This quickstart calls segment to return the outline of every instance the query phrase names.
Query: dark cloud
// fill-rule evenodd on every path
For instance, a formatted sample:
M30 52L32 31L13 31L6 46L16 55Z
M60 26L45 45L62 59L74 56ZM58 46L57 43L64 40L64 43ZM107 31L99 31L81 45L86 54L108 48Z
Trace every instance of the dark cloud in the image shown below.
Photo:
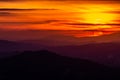
M120 24L120 20L112 20L115 22L119 22Z
M33 10L37 10L35 9L22 9L10 8L0 8L0 11L20 11Z
M115 1L120 2L119 0L0 0L2 2L15 1L76 1L74 2L83 1Z
M96 24L84 23L65 23L63 24L74 26L80 26L81 29L81 26L98 26L96 25L100 26L101 25L102 26L107 25L116 26L120 26L119 22L118 24Z
M2 12L0 12L0 16L8 16L6 17L11 16L15 16L15 14L13 13L8 12L4 11Z
M109 11L104 13L107 13L118 14L120 14L120 10L116 11Z
M23 9L11 8L0 8L0 11L26 11L39 10L58 10L56 9L43 9L45 8L41 9Z
M83 23L66 23L64 24L71 25L93 25L95 24Z
M38 24L48 24L60 21L58 20L44 20L46 21L42 21L30 22L0 22L0 24L15 25L25 25Z
M1 2L5 2L14 1L30 1L28 0L0 0Z
M32 0L0 0L0 2L13 2L16 1L14 2L19 1L34 1ZM38 0L36 0L36 1L37 1Z

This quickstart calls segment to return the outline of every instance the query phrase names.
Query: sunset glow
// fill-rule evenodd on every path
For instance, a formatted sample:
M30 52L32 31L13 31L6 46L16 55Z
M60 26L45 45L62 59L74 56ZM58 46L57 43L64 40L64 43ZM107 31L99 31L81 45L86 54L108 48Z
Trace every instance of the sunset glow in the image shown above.
M84 14L84 18L86 23L97 24L108 24L112 22L112 19L113 21L115 17L114 16L116 15L107 13L100 12L96 12L90 11L92 12L88 12Z
M88 7L85 7L88 9L83 12L83 17L84 23L95 24L104 24L115 23L112 21L116 20L116 16L117 18L116 14L111 13L107 13L110 12L112 8L107 6L99 5L93 5L95 6L90 7L92 6Z
M0 80L37 80L81 80L85 79L90 80L94 79L109 80L115 80L120 77L120 0L0 0Z
M71 30L79 30L80 32L83 31L88 30L91 32L89 33L85 33L83 34L79 33L76 35L73 36L83 35L78 37L92 36L97 36L106 35L106 33L102 31L106 31L113 32L108 34L110 34L120 31L119 25L120 23L120 12L119 3L116 1L90 1L84 0L86 1L78 0L73 0L75 1L68 0L64 1L56 0L51 1L47 0L39 1L34 1L30 0L20 1L17 0L12 2L8 0L9 1L0 1L0 10L0 29L5 30ZM99 30L98 32L93 32L93 30ZM95 34L90 34L93 33Z

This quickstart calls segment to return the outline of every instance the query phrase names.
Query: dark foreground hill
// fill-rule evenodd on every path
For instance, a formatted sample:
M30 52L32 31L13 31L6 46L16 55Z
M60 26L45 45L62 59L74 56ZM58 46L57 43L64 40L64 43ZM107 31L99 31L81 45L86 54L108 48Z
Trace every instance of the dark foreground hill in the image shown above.
M120 74L119 75L119 70L107 67L101 64L96 63L91 61L79 59L70 58L62 56L60 56L54 53L48 51L42 50L43 51L39 51L33 52L28 51L21 53L21 54L6 58L0 60L0 80L87 80L85 79L89 80L93 79L96 80L100 79L101 80L108 80L110 79L115 80L119 80Z
M27 51L25 50L30 51L28 50L33 51L35 51L45 49L50 51L55 52L58 54L71 57L83 59L86 59L98 62L99 63L101 63L109 66L120 67L120 43L111 43L113 42L109 43L97 43L93 44L81 45L73 45L69 46L71 45L65 46L53 46L55 47L51 46L46 46L39 44L30 43L18 42L14 41L0 40L0 58L2 57L11 56L15 54L18 54L16 53L12 53L15 51L20 52Z

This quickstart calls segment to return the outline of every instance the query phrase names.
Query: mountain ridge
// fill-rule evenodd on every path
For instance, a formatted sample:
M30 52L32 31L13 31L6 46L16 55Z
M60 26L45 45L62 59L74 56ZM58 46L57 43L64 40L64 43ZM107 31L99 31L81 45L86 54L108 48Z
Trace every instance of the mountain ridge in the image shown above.
M101 64L96 63L91 61L80 59L69 58L62 56L56 55L56 53L54 53L44 50L40 51L35 51L31 52L31 51L21 53L21 54L15 56L2 59L0 59L0 78L1 80L6 79L19 80L23 79L27 79L31 80L38 79L51 80L49 79L56 80L64 80L68 79L72 80L77 79L75 80L85 79L89 80L90 79L113 79L117 77L119 78L119 74L117 74L118 70L105 66Z

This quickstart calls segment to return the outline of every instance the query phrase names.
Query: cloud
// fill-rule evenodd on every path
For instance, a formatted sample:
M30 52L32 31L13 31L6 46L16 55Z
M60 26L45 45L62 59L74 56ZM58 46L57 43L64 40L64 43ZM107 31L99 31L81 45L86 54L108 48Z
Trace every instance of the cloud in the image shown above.
M117 24L111 23L113 24L96 24L84 23L63 23L67 25L71 25L75 26L76 24L76 26L83 25L88 25L92 26L93 24L93 26L100 25L104 26L105 25L114 25L112 26L116 25L120 25L119 23Z
M114 23L108 24L96 24L84 23L76 23L72 22L74 23L64 23L64 25L67 25L73 28L79 28L83 29L87 28L88 31L88 28L95 26L120 26L120 23L118 23L112 24Z
M104 13L107 13L118 14L120 15L120 10L116 10L118 11L109 11Z
M2 12L0 12L0 16L15 16L15 14L13 13L8 12L4 11Z
M8 16L20 16L15 12L26 12L26 10L29 14L29 11L35 11L33 12L38 11L48 11L59 10L57 9L46 9L48 8L44 9L45 8L41 9L23 9L11 8L0 8L0 16L5 16L3 17Z
M4 0L0 0L0 2L13 2L20 1L20 0ZM25 0L21 0L21 1L23 1Z
M59 10L57 9L46 9L48 8L44 9L45 8L41 9L23 9L11 8L0 8L0 11L26 11L39 10Z
M44 20L46 21L41 21L29 22L0 22L0 24L15 25L24 25L37 24L48 24L60 21L58 20Z
M11 8L0 8L0 11L20 11L33 10L37 10L35 9L23 9Z
M72 1L76 2L81 1L111 1L120 2L119 0L0 0L2 2L7 2L11 1L9 2L14 1Z

